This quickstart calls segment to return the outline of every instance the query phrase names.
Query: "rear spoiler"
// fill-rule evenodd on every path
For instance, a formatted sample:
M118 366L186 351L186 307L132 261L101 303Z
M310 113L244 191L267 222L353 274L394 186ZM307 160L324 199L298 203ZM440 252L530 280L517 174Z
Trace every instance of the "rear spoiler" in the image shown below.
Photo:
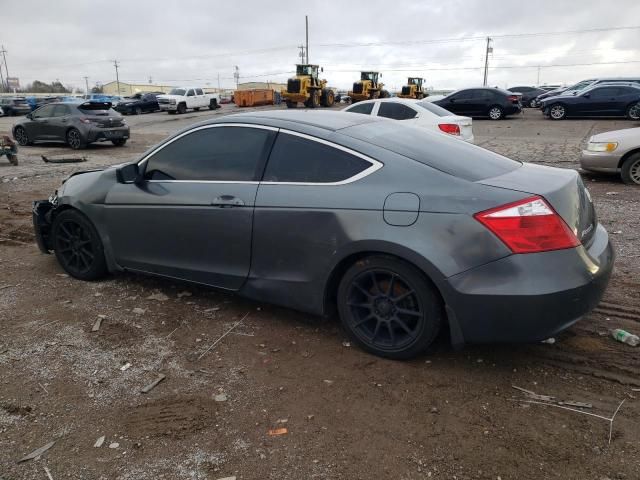
M102 101L90 100L79 105L79 108L83 110L109 110L112 106L111 102Z

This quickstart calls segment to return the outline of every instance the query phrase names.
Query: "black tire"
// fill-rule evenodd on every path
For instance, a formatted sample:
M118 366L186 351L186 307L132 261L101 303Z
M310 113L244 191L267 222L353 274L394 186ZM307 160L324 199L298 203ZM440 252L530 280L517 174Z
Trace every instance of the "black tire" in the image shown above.
M82 137L82 135L79 130L75 128L72 128L67 131L66 138L67 143L71 148L75 150L82 149L86 147L86 143Z
M180 114L185 114L187 110L186 105L187 104L181 103L177 106L177 113Z
M118 139L114 139L112 140L112 144L115 146L120 147L124 146L126 144L127 140L126 138L122 138Z
M504 118L504 113L503 109L499 106L495 105L490 107L487 114L490 119L493 120L500 120Z
M144 112L142 112L142 108L138 106L138 107L135 108L135 111L134 111L136 115L140 115Z
M209 109L210 110L214 110L221 107L218 105L217 98L216 100L215 98L210 100Z
M640 102L634 105L630 105L627 109L626 114L627 119L635 121L640 120Z
M566 118L566 107L561 104L557 103L552 105L548 108L549 116L552 120L562 120Z
M329 89L324 89L322 93L321 103L323 107L331 107L334 105L335 101L335 96L333 90Z
M297 108L297 102L290 101L286 101L287 108Z
M195 107L192 109L196 112L198 112L200 109L200 107Z
M390 97L390 93L386 90L381 90L380 93L380 98L388 98Z
M307 106L310 108L316 108L320 106L320 91L316 89L315 89L310 92L310 94L309 98L307 102Z
M621 177L624 183L629 184L636 185L640 185L640 153L635 153L625 160L621 168Z
M353 341L365 350L379 356L400 360L409 359L424 352L433 342L440 330L444 317L442 302L434 288L419 270L404 261L392 257L376 255L359 260L346 271L339 285L337 299L338 309L343 326Z
M27 132L26 131L23 127L19 126L15 128L13 136L20 146L24 146L31 145L32 143L28 136Z
M537 104L535 99L531 99L529 103L529 107L532 108L536 108Z
M171 115L176 114L176 111L174 110L168 110L167 113Z
M97 231L91 222L80 211L68 209L58 214L53 221L52 230L53 247L57 259L62 267L69 275L82 280L96 280L106 275L107 269L102 242Z

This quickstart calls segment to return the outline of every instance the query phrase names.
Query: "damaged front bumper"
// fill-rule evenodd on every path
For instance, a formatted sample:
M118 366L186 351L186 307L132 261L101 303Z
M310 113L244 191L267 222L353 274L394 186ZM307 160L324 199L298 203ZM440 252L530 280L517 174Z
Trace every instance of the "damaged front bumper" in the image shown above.
M35 236L37 244L41 252L49 254L53 248L51 238L52 214L56 207L56 200L55 196L47 200L39 200L33 202L32 212L32 216Z

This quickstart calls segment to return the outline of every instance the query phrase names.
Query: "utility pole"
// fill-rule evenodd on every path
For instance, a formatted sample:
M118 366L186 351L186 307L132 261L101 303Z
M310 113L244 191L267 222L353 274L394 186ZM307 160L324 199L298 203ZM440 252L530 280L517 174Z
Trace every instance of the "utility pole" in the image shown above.
M119 75L118 68L119 68L119 64L117 60L114 60L114 65L116 72L117 90L117 95L120 95Z
M539 88L540 82L540 75L541 67L542 66L538 65L537 70L537 81L536 86L538 86Z
M308 21L308 16L305 15L305 19L306 37L306 64L309 64L309 40Z
M239 72L239 68L236 64L234 73L234 77L236 84L236 90L238 87L239 79L240 75Z
M8 53L5 48L3 44L1 47L0 53L2 53L5 68L6 76L5 76L7 84L7 91L9 91L9 75L7 63L6 58L6 53Z
M220 74L219 71L217 75L218 87L218 93L221 93L220 78Z
M488 76L488 70L489 54L494 52L493 51L493 47L491 47L491 43L492 39L489 37L487 37L486 49L485 56L485 62L484 73L483 86L487 86Z
M83 78L85 79L86 89L86 95L89 95L88 78L88 76L84 76Z

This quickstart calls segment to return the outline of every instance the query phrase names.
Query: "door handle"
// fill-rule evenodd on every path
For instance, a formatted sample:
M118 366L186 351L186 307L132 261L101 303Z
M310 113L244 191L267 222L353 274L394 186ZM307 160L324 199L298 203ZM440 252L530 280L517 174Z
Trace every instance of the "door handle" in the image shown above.
M230 195L223 195L213 199L211 205L224 208L244 206L245 205L244 201L237 197Z

